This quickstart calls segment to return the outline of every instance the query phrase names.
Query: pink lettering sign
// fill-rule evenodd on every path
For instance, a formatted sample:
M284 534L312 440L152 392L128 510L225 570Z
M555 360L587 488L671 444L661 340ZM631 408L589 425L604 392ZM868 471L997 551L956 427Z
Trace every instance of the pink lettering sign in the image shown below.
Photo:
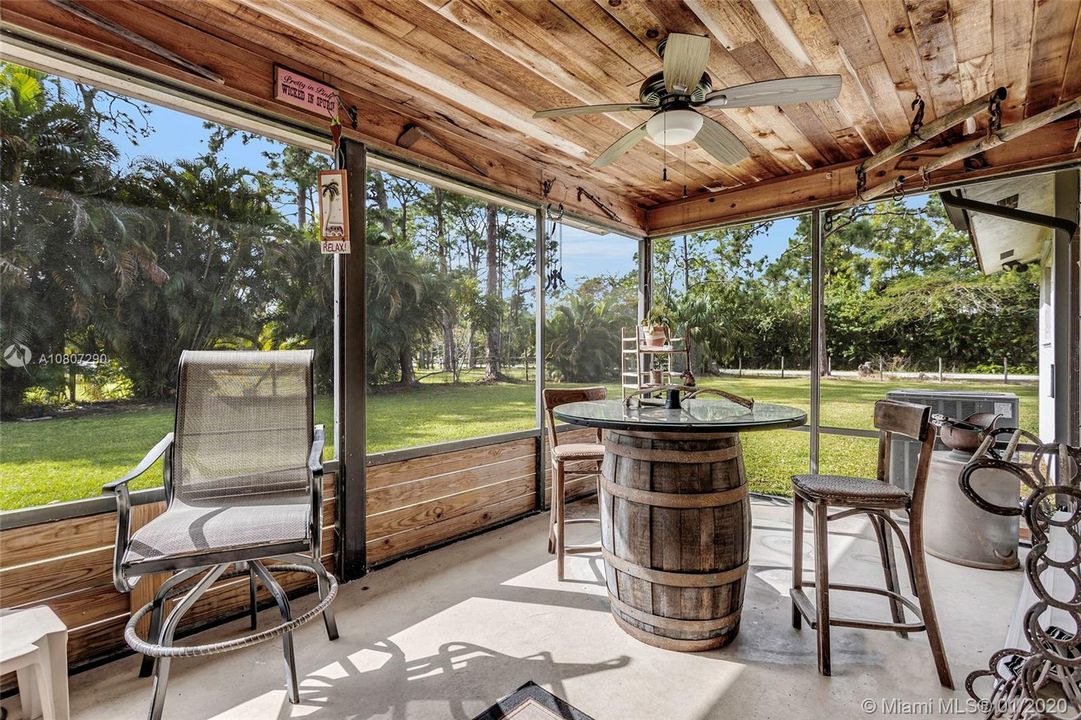
M335 89L328 85L307 77L281 66L274 65L274 98L283 102L315 113L327 117L336 117L338 112L338 97Z

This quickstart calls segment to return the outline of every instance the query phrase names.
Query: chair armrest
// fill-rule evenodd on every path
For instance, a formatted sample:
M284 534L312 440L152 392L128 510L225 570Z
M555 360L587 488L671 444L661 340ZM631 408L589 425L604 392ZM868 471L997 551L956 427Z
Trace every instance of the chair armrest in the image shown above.
M314 437L308 459L308 467L313 476L321 476L323 472L322 456L325 444L325 433L324 426L320 424L315 426L314 431Z
M171 431L150 450L135 468L119 479L105 484L102 488L103 493L115 493L122 487L145 472L169 449L173 442L174 436Z
M131 508L129 492L127 484L144 473L163 455L171 448L175 436L170 432L150 450L134 469L119 479L106 484L102 488L103 493L114 493L117 504L117 522L112 574L114 587L121 593L130 592L136 582L128 580L124 573L122 564L130 538L130 522ZM167 479L170 471L169 459L166 458L165 474Z
M312 499L311 518L312 556L317 563L321 560L322 530L323 480L324 471L323 470L322 455L325 443L325 434L324 425L315 425L312 444L308 459L309 480Z

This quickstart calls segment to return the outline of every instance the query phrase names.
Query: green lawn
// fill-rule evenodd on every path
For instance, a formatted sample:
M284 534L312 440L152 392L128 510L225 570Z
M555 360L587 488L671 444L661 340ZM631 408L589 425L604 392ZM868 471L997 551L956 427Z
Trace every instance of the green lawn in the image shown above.
M128 405L79 416L0 423L0 509L11 509L99 495L101 484L117 478L136 464L151 446L172 428L173 404ZM447 384L442 376L426 377L421 388L375 393L368 398L368 448L370 453L531 428L534 422L533 383L475 384L471 375L461 384ZM1021 397L1021 426L1034 431L1038 422L1035 385L905 383L827 379L822 382L822 421L824 425L871 429L873 402L890 389L924 387L1014 392ZM789 475L806 469L809 441L807 432L747 433L743 439L749 481L753 490L788 495ZM762 401L809 408L809 379L764 378L707 378L702 382ZM874 471L874 439L822 436L822 471L866 474ZM333 414L331 398L319 397L316 406L317 421L332 428ZM161 483L160 470L154 469L132 487L149 487ZM615 397L619 390L611 385L609 392ZM325 457L333 457L332 447Z

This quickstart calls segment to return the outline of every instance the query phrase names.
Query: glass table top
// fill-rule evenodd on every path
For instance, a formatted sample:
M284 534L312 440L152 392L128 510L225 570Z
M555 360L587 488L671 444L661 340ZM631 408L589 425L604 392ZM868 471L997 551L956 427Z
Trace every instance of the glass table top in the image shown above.
M569 423L614 430L670 432L741 432L795 427L805 423L808 415L800 409L776 404L756 403L752 410L725 399L691 399L683 401L682 409L666 409L662 406L626 407L622 400L608 400L571 403L555 407L554 412L555 418Z

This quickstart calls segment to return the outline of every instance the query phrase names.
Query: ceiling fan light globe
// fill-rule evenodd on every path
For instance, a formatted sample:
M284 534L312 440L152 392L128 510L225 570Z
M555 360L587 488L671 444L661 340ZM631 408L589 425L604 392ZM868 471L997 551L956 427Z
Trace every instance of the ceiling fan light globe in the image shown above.
M676 109L656 114L647 121L646 128L647 132L653 141L659 144L667 146L681 145L693 140L703 125L703 117L694 110L684 109Z

